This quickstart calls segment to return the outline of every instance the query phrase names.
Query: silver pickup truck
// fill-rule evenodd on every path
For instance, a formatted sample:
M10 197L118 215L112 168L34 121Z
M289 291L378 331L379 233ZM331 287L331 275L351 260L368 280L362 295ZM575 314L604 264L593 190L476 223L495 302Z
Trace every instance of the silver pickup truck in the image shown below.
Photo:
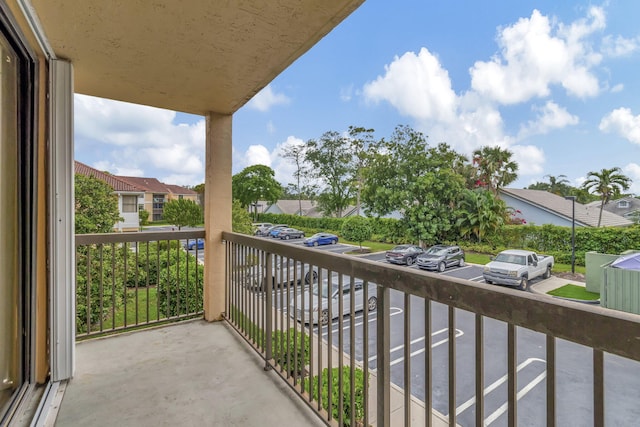
M506 250L491 259L493 260L484 266L483 275L485 282L489 284L497 284L511 286L515 287L521 290L527 289L529 281L533 279L541 276L546 279L550 277L552 268L554 264L553 256L539 255L532 251L520 250Z

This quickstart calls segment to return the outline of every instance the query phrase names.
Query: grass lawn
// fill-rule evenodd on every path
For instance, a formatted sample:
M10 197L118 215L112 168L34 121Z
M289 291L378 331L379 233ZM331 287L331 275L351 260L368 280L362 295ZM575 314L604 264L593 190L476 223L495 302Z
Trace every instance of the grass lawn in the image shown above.
M154 287L149 287L147 292L147 288L138 288L137 292L138 304L138 323L145 323L148 321L155 321L158 315L157 306L157 289ZM136 288L127 288L127 308L126 313L127 325L132 325L136 323L136 303L135 299L136 295ZM124 312L124 306L122 306L115 312L115 326L118 327L124 326L125 313ZM149 304L148 317L147 316L147 300Z
M367 241L362 243L362 249L369 248L371 252L377 252L384 251L392 249L396 245L392 244L377 242ZM339 243L349 244L358 246L360 244L357 242L351 242L340 238Z
M600 298L600 294L586 291L585 287L580 286L576 285L568 284L561 287L547 293L547 294L560 297L576 299L581 300L590 300L588 301L597 300Z

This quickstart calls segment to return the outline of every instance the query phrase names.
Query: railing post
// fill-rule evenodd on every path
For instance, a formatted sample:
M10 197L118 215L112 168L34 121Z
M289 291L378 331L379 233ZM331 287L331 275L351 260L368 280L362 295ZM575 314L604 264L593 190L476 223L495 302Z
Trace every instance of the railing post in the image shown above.
M272 330L273 316L272 311L273 281L272 266L273 256L271 253L267 253L265 259L265 276L263 282L263 290L265 293L263 311L265 315L265 329L264 333L265 357L265 365L264 370L269 370L272 368L270 361L272 358Z
M377 335L376 339L377 353L377 425L381 427L390 426L390 338L389 334L390 330L390 311L389 298L390 292L388 287L379 285L377 289L377 308L378 312L377 321Z

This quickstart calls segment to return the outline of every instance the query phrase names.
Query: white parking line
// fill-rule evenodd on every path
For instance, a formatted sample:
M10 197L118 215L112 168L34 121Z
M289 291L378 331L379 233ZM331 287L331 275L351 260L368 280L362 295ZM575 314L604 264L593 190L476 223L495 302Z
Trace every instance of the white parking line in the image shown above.
M546 377L546 370L521 390L517 395L518 400L532 389L536 385ZM508 407L508 403L505 403L497 410L485 419L485 425L488 425L497 419L500 415L506 411ZM486 396L508 380L508 375L505 375L484 389L483 396ZM470 407L475 403L476 399L475 396L456 408L456 415L459 415ZM545 360L537 358L528 358L517 367L517 372L521 371L525 367L534 362L540 362L546 364Z
M394 316L403 312L403 310L397 307L390 307L390 317ZM371 322L377 319L377 312L372 312L367 322ZM337 333L339 330L338 323L332 324L332 333ZM358 322L354 324L354 328L360 326L364 324L364 322ZM365 316L361 314L356 316L355 315L355 319L361 319ZM347 330L350 326L349 324L347 325L343 325L343 330ZM323 337L328 335L328 327L322 335ZM347 317L347 323L349 320ZM334 328L333 326L338 326Z
M445 339L431 344L431 349L435 348L449 341L447 337ZM446 332L448 331L448 328L443 328L443 329L436 331L431 334L432 337ZM421 337L415 339L410 342L410 346L421 341L424 341L425 337L421 335ZM400 345L390 349L390 353L398 351L404 348L404 344ZM401 357L393 360L389 365L392 366L401 362L405 359ZM424 347L410 354L412 357L425 351ZM456 333L455 336L456 338L464 334L462 330L456 329ZM374 355L369 358L369 362L375 361L378 355Z
M475 277L468 280L475 281L482 281L480 280L484 281L484 276L477 276L479 277Z

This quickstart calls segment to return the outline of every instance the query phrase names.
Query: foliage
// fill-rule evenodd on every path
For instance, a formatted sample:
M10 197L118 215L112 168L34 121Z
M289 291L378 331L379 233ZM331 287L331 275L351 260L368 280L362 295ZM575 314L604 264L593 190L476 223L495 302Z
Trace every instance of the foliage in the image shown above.
M247 234L251 235L253 230L251 218L248 211L242 207L240 201L236 200L233 200L232 211L232 228L233 232Z
M119 221L123 220L120 216L118 206L118 197L113 191L111 186L93 176L88 176L77 174L75 176L75 230L76 234L96 233L107 233L113 231L114 225Z
M295 196L299 203L299 215L302 215L302 200L304 183L308 181L310 169L306 161L306 145L293 143L282 148L281 157L292 163L296 167L293 176L296 181L294 184L289 183L287 189L293 190L290 193Z
M506 204L489 191L480 189L474 190L465 189L462 193L462 197L459 202L457 208L457 225L462 236L481 242L484 236L488 234L493 233L501 227L505 222L505 218L507 214Z
M295 328L291 328L286 333L279 330L274 331L272 335L272 356L276 364L280 365L284 371L292 375L296 374L300 375L304 372L304 367L309 364L310 358L310 338L308 334L305 334Z
M123 249L111 245L101 247L93 245L79 247L76 253L76 329L78 333L87 332L89 322L93 331L97 330L101 321L106 321L113 308L117 310L122 304L124 293L124 286L123 282L124 272ZM103 266L109 266L109 268L100 268Z
M168 317L201 312L203 309L203 286L204 270L203 266L198 263L195 257L183 251L178 251L177 255L177 262L171 264L165 269L159 270L158 299L158 308L161 313Z
M352 202L353 160L348 139L333 130L325 133L318 139L307 141L305 159L311 166L311 175L322 182L324 186L317 198L320 209L327 215L341 216L344 210Z
M322 390L318 389L318 376L304 379L304 390L309 390L312 397L316 402L321 395L322 407L329 412L329 406L328 385L330 381L332 386L331 404L332 402L331 413L333 418L337 420L341 414L344 421L343 426L351 426L351 418L353 413L356 422L364 420L364 398L365 386L368 387L368 375L365 383L365 374L363 370L359 368L354 368L355 402L355 408L351 407L351 366L344 366L341 373L339 368L323 369L321 376ZM339 403L341 391L343 396L342 405L342 414L339 413L340 408ZM343 384L340 388L340 380Z
M184 226L188 226L193 227L203 222L202 208L195 202L187 199L177 199L175 200L171 200L164 204L163 213L163 218L169 223L177 226L179 230Z
M198 193L198 198L201 206L204 210L205 192L205 185L206 184L203 183L196 185L192 189Z
M276 202L280 197L283 191L281 186L274 178L275 172L270 167L263 165L254 165L246 168L232 177L232 188L233 198L239 200L241 204L244 208L256 203L260 200L265 200L272 203Z
M397 127L389 140L382 140L369 149L368 167L363 171L364 185L362 196L366 212L381 216L400 211L403 216L403 223L412 240L432 242L446 240L454 232L455 220L454 208L459 194L464 187L464 178L454 170L463 158L445 144L440 144L436 147L429 148L425 136L407 126Z
M342 225L341 230L341 234L345 239L359 243L360 248L362 248L362 242L371 238L372 230L367 218L359 216L355 216L347 219Z
M621 170L618 166L610 169L603 169L599 172L589 172L585 181L583 183L581 187L600 196L601 202L599 217L598 222L598 227L600 227L603 209L605 204L610 200L629 188L631 181L627 176L623 175Z
M505 149L498 147L485 146L474 151L472 162L477 169L477 180L476 185L487 189L497 195L499 189L508 185L517 179L518 164L511 159L512 153Z
M144 209L140 209L138 212L140 223L141 226L144 226L149 224L149 213L148 211Z

